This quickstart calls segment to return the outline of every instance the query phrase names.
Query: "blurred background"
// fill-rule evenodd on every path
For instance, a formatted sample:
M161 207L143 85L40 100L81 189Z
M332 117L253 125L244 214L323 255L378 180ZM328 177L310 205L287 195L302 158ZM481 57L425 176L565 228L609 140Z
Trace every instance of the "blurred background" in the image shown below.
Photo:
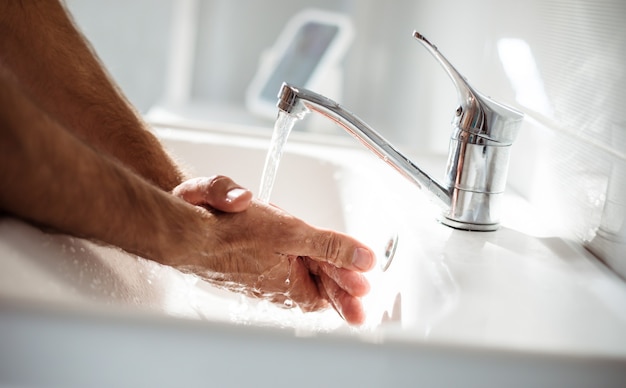
M477 90L527 113L518 141L513 145L509 185L536 206L539 213L554 221L561 236L577 241L626 276L626 108L626 28L622 20L626 14L625 0L498 0L382 1L368 0L115 0L65 0L68 7L117 83L142 113L171 101L173 75L183 67L189 80L188 101L213 112L215 108L245 113L245 92L258 67L261 54L272 46L288 20L305 7L342 12L352 18L356 36L342 63L341 102L399 148L419 161L420 155L447 153L451 120L457 104L456 92L450 80L432 57L411 36L416 29L436 45ZM181 68L180 53L191 59ZM271 121L259 121L261 125L271 129Z

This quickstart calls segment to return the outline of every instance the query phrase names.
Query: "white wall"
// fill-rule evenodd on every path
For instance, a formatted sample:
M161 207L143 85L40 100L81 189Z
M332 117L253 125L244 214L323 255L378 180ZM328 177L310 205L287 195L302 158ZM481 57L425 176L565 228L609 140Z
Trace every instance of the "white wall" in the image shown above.
M158 101L164 90L164 80L167 69L167 63L171 22L170 18L172 9L173 0L109 0L105 1L91 0L65 0L66 5L72 13L76 22L93 45L98 54L113 77L120 85L131 101L143 112Z

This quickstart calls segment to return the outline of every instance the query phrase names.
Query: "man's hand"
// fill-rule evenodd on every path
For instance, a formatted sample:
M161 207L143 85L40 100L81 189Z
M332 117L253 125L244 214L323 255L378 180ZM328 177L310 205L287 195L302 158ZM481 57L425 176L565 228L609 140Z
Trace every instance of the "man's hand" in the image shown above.
M215 239L207 237L204 252L196 261L190 261L188 257L172 265L184 271L192 272L213 283L246 293L251 296L266 298L277 304L296 305L304 311L315 311L332 305L348 323L361 324L366 317L359 299L369 291L369 284L360 272L370 270L374 264L374 257L370 250L348 236L334 232L315 228L276 208L253 201L251 192L238 185L228 177L215 176L210 178L197 178L184 182L173 190L174 194L212 214L206 214L215 224L213 228L219 237ZM213 266L217 261L221 268L216 272ZM211 210L237 214L219 213Z

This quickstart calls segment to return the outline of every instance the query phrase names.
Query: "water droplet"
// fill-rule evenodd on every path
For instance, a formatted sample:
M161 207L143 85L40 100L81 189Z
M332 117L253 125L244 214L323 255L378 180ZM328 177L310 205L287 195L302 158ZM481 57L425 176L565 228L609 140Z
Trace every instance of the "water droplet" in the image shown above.
M290 281L291 272L293 263L293 259L291 258L289 258L288 261L288 266L289 264L288 270L287 277L285 281L285 285L288 286L289 286L291 282Z

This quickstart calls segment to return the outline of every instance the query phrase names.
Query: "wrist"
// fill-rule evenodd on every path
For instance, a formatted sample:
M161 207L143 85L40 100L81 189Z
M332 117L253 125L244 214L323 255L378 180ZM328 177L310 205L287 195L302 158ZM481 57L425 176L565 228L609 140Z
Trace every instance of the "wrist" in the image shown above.
M154 231L154 240L148 242L146 246L147 253L146 258L179 269L197 267L206 265L210 255L206 250L210 240L214 235L210 227L215 223L214 216L203 208L192 205L168 193L161 193L168 198L168 204L160 208L160 215L154 223L158 229Z

